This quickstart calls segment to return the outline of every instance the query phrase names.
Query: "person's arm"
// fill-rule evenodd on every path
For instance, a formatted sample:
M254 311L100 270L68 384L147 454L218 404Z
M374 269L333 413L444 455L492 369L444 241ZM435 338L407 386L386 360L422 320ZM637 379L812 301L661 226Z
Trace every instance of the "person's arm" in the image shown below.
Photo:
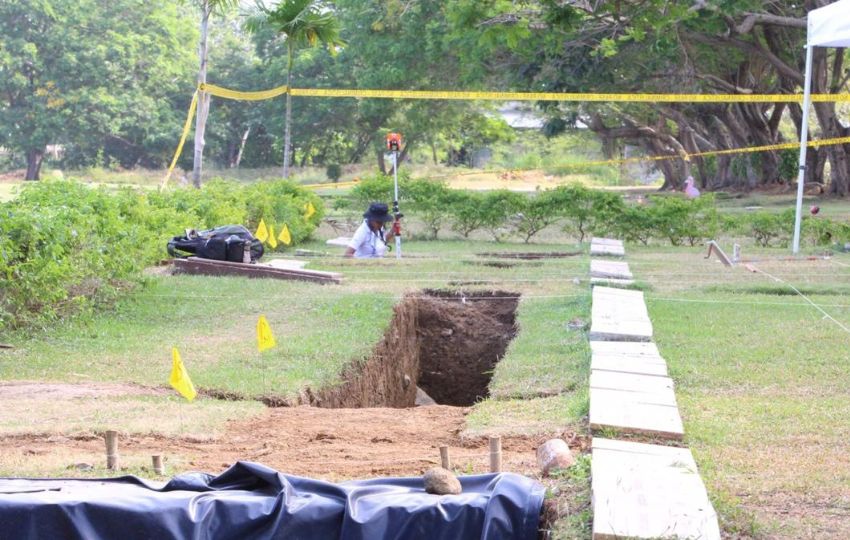
M344 254L345 257L353 257L356 251L365 241L368 234L368 228L361 225L355 232L351 240L348 245Z

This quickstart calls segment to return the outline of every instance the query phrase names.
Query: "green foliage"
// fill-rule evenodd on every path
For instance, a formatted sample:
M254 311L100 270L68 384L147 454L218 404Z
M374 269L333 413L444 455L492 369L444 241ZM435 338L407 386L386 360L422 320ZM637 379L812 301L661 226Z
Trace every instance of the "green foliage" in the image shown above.
M421 179L417 179L409 182L406 192L410 198L410 212L423 222L432 240L436 240L439 232L450 216L453 208L452 201L455 192L449 189L445 183Z
M342 174L342 166L337 163L332 163L327 165L326 170L326 174L327 178L333 182L338 182Z
M526 203L526 196L509 190L497 190L486 193L481 208L482 213L481 220L482 228L486 229L498 243L504 240L514 231L514 225L511 220L517 216L523 209Z
M561 202L560 214L565 220L564 230L576 235L582 243L590 233L604 234L609 232L616 218L622 213L624 204L622 198L618 194L596 190L592 190L578 184L555 188L560 194L559 198Z
M33 165L37 165L48 144L64 144L67 161L92 164L98 156L126 167L138 165L162 166L177 137L188 100L187 89L191 86L194 49L190 46L196 39L193 27L175 3L161 0L140 3L132 0L115 0L107 3L90 0L41 0L34 2L0 2L0 141L0 145L28 155Z
M484 210L485 195L478 192L459 190L454 193L450 203L450 218L452 230L458 233L465 238L468 238L471 233L484 227L485 215Z
M826 246L831 245L836 242L843 244L850 241L850 223L834 221L826 218L815 216L804 216L801 227L802 235L806 239L813 245L820 246Z
M533 195L525 199L520 207L516 229L524 238L524 243L529 243L532 237L561 218L560 211L563 206L564 192L557 190L548 190Z
M357 184L351 191L350 197L354 201L354 205L361 207L365 210L371 202L383 202L388 203L392 201L394 197L394 180L392 176L377 174L375 176L366 178ZM409 188L410 180L408 172L404 170L399 170L399 200L400 204L409 200Z
M794 221L794 210L790 209L780 213L776 213L761 211L750 214L743 218L747 224L749 232L759 246L767 247L775 243L782 246L787 245L793 231Z
M657 236L667 237L672 245L677 246L687 242L691 247L704 240L714 238L719 229L719 220L714 198L710 193L694 199L688 199L677 196L666 196L654 197L651 209L651 226L655 228Z
M307 239L318 224L324 212L322 203L316 195L286 181L263 182L248 186L221 181L208 183L202 190L184 189L163 193L148 193L127 188L116 191L94 189L70 180L29 185L15 200L0 204L0 277L0 329L44 322L90 309L99 303L113 298L123 289L141 281L141 270L166 256L165 248L167 241L187 228L202 228L235 223L254 228L261 217L269 224L288 225L294 244ZM305 220L305 207L309 201L317 212Z

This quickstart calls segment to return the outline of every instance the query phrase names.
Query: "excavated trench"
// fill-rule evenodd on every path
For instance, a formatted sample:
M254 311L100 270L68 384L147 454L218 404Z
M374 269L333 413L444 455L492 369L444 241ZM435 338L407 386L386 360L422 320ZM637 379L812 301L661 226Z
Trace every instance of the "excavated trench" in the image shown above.
M469 406L489 395L488 386L494 369L516 334L516 312L520 294L502 291L469 292L426 290L418 294L406 296L396 307L390 326L368 360L350 366L343 374L343 384L304 395L300 401L322 407L411 407L417 404L417 387L440 405ZM419 391L420 404L425 396Z

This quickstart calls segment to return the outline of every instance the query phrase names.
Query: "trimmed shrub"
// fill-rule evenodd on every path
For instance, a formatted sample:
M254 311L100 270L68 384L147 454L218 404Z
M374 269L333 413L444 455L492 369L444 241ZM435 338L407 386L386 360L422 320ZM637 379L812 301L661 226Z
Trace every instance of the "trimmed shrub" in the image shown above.
M338 182L342 175L342 166L336 163L332 163L327 166L326 171L326 175L328 179L335 183Z
M311 234L321 219L324 210L320 199L314 194L286 181L265 182L248 186L227 182L211 182L199 190L188 188L162 193L147 192L125 188L114 192L71 181L29 183L16 199L0 205L0 294L0 330L49 322L65 316L87 311L142 281L142 269L166 257L166 241L188 228L203 228L234 223L255 227L261 217L276 228L287 223L295 244ZM304 216L307 203L312 204L316 212L308 220Z

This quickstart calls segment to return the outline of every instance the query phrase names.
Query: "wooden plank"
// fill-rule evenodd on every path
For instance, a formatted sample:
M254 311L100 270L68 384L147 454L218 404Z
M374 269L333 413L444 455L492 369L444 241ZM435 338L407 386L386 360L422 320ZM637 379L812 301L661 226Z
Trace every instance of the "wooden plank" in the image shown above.
M592 370L590 378L590 387L635 392L659 393L674 392L674 384L671 378L664 376L656 376L600 370Z
M655 343L627 343L603 341L596 341L590 340L591 351L595 354L605 354L627 356L656 357L661 359L661 356Z
M642 391L638 389L632 388L598 387L592 386L590 390L592 394L596 394L603 402L620 403L628 403L662 405L677 408L675 393L672 388L665 388L661 387L653 388L648 388ZM613 372L606 373L617 374Z
M590 262L590 273L591 277L603 278L626 279L633 279L628 263L624 262L593 259Z
M636 538L667 538L717 540L721 538L716 512L712 506L690 450L654 445L594 438L592 442L592 462L593 539Z
M191 257L186 259L174 259L175 272L180 273L198 275L225 276L237 276L253 278L267 278L287 280L299 280L320 283L342 283L342 274L312 270L275 268L259 264L250 264L219 261Z
M304 268L308 263L308 261L301 260L283 259L272 259L264 263L258 263L262 266L268 266L273 268L290 269L294 269L299 270Z
M676 440L681 440L684 435L682 421L672 392L655 394L590 388L590 403L589 422L592 430L612 429L621 433L630 433Z

